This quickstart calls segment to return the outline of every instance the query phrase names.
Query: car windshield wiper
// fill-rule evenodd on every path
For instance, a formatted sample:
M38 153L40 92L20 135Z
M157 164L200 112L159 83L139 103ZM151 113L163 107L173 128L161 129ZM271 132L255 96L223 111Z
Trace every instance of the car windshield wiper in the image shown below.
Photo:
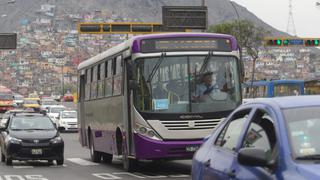
M49 129L47 128L48 129L40 128L30 128L28 129L23 129L26 130L51 130L53 129Z
M320 154L314 154L310 155L300 156L296 157L296 160L320 160Z
M159 68L161 64L164 59L165 55L165 53L162 53L158 60L157 60L156 64L152 70L147 80L147 81L149 84L152 80L156 72Z

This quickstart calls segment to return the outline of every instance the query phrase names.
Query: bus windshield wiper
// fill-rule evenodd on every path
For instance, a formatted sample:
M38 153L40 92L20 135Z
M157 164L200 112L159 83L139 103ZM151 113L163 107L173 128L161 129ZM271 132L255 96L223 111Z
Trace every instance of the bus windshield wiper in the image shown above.
M213 51L209 51L207 56L206 56L202 65L200 69L199 74L203 73L205 69L206 68L210 58L213 54Z
M310 155L300 156L296 157L296 160L320 160L320 154L314 154Z
M164 60L165 54L166 53L162 53L153 69L152 70L147 80L147 81L149 84L152 80L156 72L160 66L163 60Z

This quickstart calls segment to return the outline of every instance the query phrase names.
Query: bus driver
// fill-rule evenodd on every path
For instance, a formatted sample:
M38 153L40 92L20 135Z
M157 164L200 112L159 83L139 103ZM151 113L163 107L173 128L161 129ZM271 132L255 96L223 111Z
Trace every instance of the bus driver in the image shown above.
M196 85L196 87L195 91L193 95L193 101L196 102L205 102L217 100L224 100L227 98L227 94L225 89L225 85L220 85L223 84L227 84L225 83L219 83L213 84L213 80L212 78L213 72L206 72L208 73L204 73L201 79L201 84ZM221 86L223 87L219 87L219 85ZM219 72L218 75L216 76L219 76Z

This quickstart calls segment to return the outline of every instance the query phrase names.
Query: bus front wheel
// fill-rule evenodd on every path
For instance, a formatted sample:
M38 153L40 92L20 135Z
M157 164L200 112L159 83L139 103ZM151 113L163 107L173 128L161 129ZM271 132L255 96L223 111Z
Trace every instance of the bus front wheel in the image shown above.
M89 147L90 151L91 160L94 162L99 163L101 160L101 153L97 151L94 150L94 143L92 135L90 135Z

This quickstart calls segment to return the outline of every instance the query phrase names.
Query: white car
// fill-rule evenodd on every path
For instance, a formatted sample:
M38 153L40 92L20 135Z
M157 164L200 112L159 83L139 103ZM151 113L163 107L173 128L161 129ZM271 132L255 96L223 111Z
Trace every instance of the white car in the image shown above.
M43 110L48 110L50 106L58 105L58 102L56 100L52 99L48 99L50 98L46 99L42 99L41 101L41 105L40 109Z
M57 122L59 129L63 129L65 131L76 131L78 130L77 119L77 112L73 110L69 110L71 111L61 111Z
M14 103L18 106L20 107L20 105L21 107L24 102L24 97L23 96L18 94L14 94L13 96L14 100Z
M49 106L47 109L47 114L56 125L57 125L58 118L60 114L60 112L65 110L66 108L65 106L61 105L52 105L54 106Z

